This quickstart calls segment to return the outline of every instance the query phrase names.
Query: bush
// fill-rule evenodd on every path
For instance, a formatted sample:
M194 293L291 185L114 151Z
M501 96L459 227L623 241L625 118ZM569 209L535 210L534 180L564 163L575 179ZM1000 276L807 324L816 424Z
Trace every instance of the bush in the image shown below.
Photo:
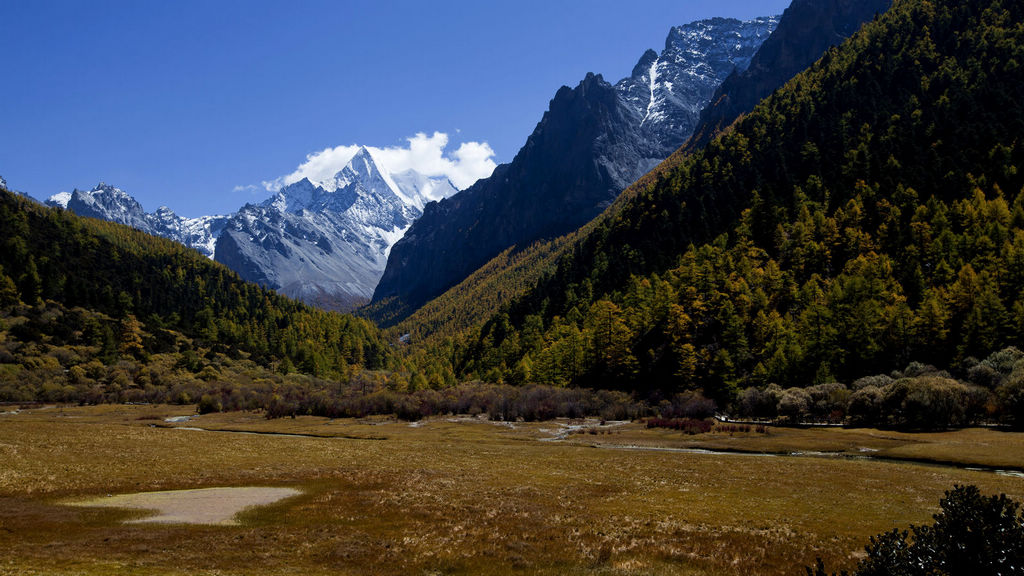
M713 425L713 421L689 418L675 418L671 419L659 418L652 418L647 420L646 426L648 429L653 428L664 428L681 431L691 435L706 433L712 429Z
M208 394L203 394L200 399L197 406L197 412L200 414L206 414L214 412L219 412L223 411L223 406L218 396L217 398L216 398Z
M913 378L928 375L935 375L940 371L934 366L915 361L910 363L902 372L900 375L903 378Z
M1018 428L1024 428L1024 373L1017 372L1009 381L997 390L998 407L1003 421L1013 425Z
M891 384L895 381L892 377L882 374L864 377L855 380L851 385L850 390L857 391L870 386L883 389Z
M885 390L883 401L883 410L887 417L890 425L900 428L918 429L923 430L952 428L968 424L973 416L971 408L971 394L968 386L955 380L933 376L900 379Z
M1003 495L984 497L975 486L955 486L940 502L940 512L933 516L934 524L930 526L911 526L909 531L896 529L871 538L870 543L866 548L867 557L859 562L853 576L928 576L953 575L988 576L1019 574L1024 570L1024 519L1019 513L1019 504ZM820 558L815 569L807 568L808 576L827 576Z
M1024 359L1024 352L1012 346L991 354L980 364L988 367L1005 376L1009 376L1017 365Z
M841 423L846 415L851 394L844 384L837 382L812 386L806 389L810 397L809 415L816 421L824 421L832 423Z
M660 407L660 413L662 417L669 418L686 418L703 419L711 417L715 414L717 407L714 401L707 398L698 392L688 391L674 396L671 402Z
M789 388L784 391L779 400L778 405L778 415L792 422L797 422L805 418L809 415L811 404L811 395L806 389L798 388Z
M983 363L979 363L967 370L967 379L973 384L990 389L994 389L1000 385L1006 377L990 365Z
M777 384L770 384L763 388L752 387L744 389L740 395L738 406L740 415L748 417L775 418L778 414L778 404L782 394L782 390Z
M877 387L872 384L859 389L851 394L847 410L847 414L851 425L860 426L876 426L884 423L882 411L886 388Z

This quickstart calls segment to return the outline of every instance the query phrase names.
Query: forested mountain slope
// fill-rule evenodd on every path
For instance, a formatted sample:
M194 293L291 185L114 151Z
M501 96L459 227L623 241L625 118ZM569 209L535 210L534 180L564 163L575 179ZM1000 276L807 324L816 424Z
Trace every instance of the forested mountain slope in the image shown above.
M240 279L234 272L175 242L143 233L126 226L78 216L63 210L46 207L0 189L0 367L0 384L18 385L18 371L35 371L53 361L55 373L93 360L112 365L124 359L144 363L154 354L171 354L184 364L195 364L197 353L241 359L284 373L295 371L326 378L347 379L354 369L384 367L391 350L381 342L377 328L363 319L317 310Z
M624 203L625 199L646 188L662 174L678 165L686 156L678 151L664 161L623 192L613 205L593 220L574 231L551 240L539 241L523 249L512 247L504 251L481 267L460 283L430 301L411 315L385 331L393 336L407 337L407 341L415 345L426 343L434 344L453 337L459 337L483 324L497 311L532 288L546 275L552 274L559 259L574 249L577 244L606 219L613 217ZM392 323L384 319L386 325Z
M904 0L762 103L731 132L697 152L634 197L558 264L554 274L485 325L478 338L451 355L461 375L524 381L582 383L640 390L700 387L722 399L736 386L770 382L803 385L893 369L911 358L945 365L1021 343L1024 330L1024 177L1017 168L1024 163L1024 28L1024 6L1017 2L990 0L976 2Z
M647 187L652 179L682 162L686 154L705 145L718 130L732 123L740 114L749 112L759 101L817 60L829 46L837 45L855 32L863 23L889 7L890 0L855 2L848 0L800 0L792 4L778 21L778 26L754 54L748 69L734 71L718 89L701 116L703 120L681 150L623 191L617 204ZM520 295L543 275L552 271L554 262L598 223L593 221L581 229L550 241L540 241L525 248L517 247L503 252L455 286L423 306L396 327L399 334L410 334L412 342L450 336L483 322L500 307ZM617 210L618 206L597 216L597 220L608 218ZM368 314L390 325L389 319L381 318L372 307ZM652 63L641 60L637 69ZM673 140L677 145L683 141Z

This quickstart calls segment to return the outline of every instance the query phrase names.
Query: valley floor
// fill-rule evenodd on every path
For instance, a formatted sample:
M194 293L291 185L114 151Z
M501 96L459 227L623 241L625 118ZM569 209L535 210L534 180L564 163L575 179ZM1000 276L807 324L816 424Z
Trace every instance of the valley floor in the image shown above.
M769 434L714 432L695 436L623 422L494 423L470 417L433 419L413 424L386 419L340 420L306 417L268 421L258 414L228 413L187 418L192 406L100 406L82 407L0 408L0 574L794 574L820 555L832 569L853 566L869 536L897 527L930 522L944 491L959 483L1024 500L1024 481L1016 467L1024 463L1024 434L975 429L935 434L906 434L872 430L769 429ZM140 510L74 507L65 503L111 494L230 486L272 486L298 489L302 494L239 514L237 525L124 523L147 515Z

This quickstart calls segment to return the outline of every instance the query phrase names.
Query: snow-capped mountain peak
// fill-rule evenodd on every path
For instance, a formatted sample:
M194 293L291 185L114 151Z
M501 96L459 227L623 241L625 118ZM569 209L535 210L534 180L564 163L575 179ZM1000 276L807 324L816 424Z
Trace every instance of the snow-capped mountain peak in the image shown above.
M91 190L84 191L75 189L71 193L63 192L54 195L47 199L46 204L70 210L80 215L112 221L128 225L147 231L148 225L143 207L133 197L116 187L101 182Z
M85 215L129 225L148 233L163 236L194 248L234 269L244 278L278 290L287 295L329 308L348 309L369 299L384 269L392 245L397 242L430 201L441 200L459 191L447 178L430 177L410 169L392 174L369 147L360 147L343 168L322 182L304 178L283 187L261 203L246 205L233 215L183 218L165 205L148 214L132 196L105 182L88 191L61 192L50 197L46 203Z
M350 183L356 180L361 180L366 181L377 177L381 177L381 171L371 153L365 146L361 146L353 157L343 169L336 175L335 179L340 183Z
M305 178L281 188L275 195L258 205L248 205L231 219L218 241L215 259L236 270L242 277L318 305L330 308L348 309L369 299L382 273L393 244L399 240L429 201L442 199L459 191L445 178L432 178L412 170L392 173L368 147L360 147L344 167L330 178L317 182Z
M422 211L426 204L433 201L439 201L458 192L458 188L447 178L431 178L410 169L402 172L390 174L390 177L406 203Z
M55 206L66 209L72 197L72 193L64 191L50 196L46 201L47 205Z
M85 191L76 189L72 192L60 192L49 197L45 204L62 208L83 216L92 217L128 225L147 233L168 238L195 249L212 259L214 252L216 239L227 219L227 216L206 216L198 218L188 218L179 216L165 206L161 206L155 213L146 213L140 203L128 193L116 187L101 182L91 190Z

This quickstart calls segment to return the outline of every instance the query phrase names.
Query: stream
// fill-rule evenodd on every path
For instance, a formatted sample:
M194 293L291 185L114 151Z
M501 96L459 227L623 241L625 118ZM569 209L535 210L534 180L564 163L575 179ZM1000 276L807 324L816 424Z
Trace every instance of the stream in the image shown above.
M668 452L689 454L723 456L747 456L781 458L826 458L882 462L898 464L906 464L940 468L986 472L992 473L1003 476L1024 479L1024 469L1008 469L971 464L922 459L881 456L868 453L854 454L842 452L831 452L809 451L782 453L748 452L744 451L714 450L699 448L688 448L654 447L631 445L594 444L590 447L614 450Z
M824 458L869 461L991 473L1003 476L1024 479L1024 468L1003 468L946 461L884 456L873 454L871 449L865 449L862 453L856 454L841 452L801 451L785 453L773 453L733 450L716 450L700 448L681 448L650 446L607 444L582 444L578 446L612 450L676 453L693 455L780 458ZM161 428L170 429L217 433L323 439L358 440L386 440L382 437L323 436L310 434L282 433L276 432L208 429L190 426L166 426ZM565 441L574 427L562 425L563 430L540 429L553 436L538 439L539 442L553 443ZM170 423L183 423L192 418L183 417L166 420ZM622 425L627 422L608 422L612 426Z

